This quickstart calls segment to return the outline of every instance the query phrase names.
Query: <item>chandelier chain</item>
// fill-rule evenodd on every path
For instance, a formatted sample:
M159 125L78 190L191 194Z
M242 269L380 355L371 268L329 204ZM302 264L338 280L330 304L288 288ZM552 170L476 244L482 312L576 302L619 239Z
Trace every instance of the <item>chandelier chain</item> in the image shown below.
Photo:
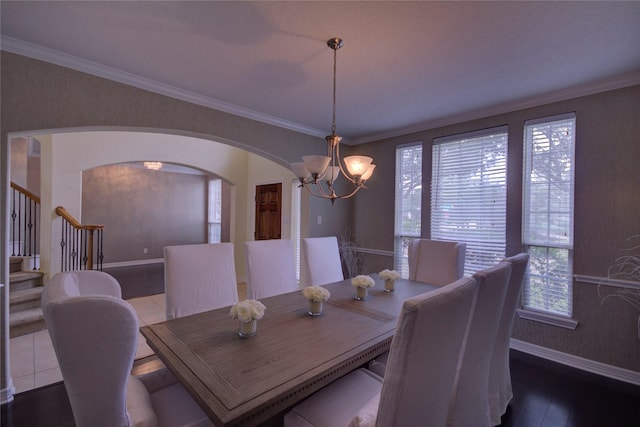
M337 68L336 64L337 62L337 48L334 48L333 51L334 55L333 68L333 109L332 122L332 126L331 131L334 135L336 131L336 86L337 78L336 80Z

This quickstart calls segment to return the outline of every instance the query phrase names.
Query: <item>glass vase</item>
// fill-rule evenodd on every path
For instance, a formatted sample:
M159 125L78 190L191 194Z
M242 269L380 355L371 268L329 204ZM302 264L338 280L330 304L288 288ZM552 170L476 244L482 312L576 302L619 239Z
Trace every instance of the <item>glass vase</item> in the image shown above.
M246 337L250 337L256 334L257 326L257 320L251 320L247 322L239 321L239 331L238 335L241 337L245 338Z
M385 280L384 283L384 291L386 292L390 292L394 291L395 287L395 281L393 280Z
M309 309L308 314L311 316L318 316L322 315L323 311L323 301L317 301L309 300Z
M355 299L358 300L366 300L368 296L368 288L364 287L356 287L356 292Z

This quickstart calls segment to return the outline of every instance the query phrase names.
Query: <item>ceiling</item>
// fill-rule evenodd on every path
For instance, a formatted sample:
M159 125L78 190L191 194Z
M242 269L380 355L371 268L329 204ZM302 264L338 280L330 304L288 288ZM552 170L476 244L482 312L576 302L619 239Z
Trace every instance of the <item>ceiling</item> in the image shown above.
M589 93L640 83L640 1L572 2L343 1L236 1L232 2L212 1L1 1L2 49L70 67L208 106L318 136L330 134L332 115L332 86L333 52L325 42L336 35L346 42L337 54L337 131L347 142L358 143Z

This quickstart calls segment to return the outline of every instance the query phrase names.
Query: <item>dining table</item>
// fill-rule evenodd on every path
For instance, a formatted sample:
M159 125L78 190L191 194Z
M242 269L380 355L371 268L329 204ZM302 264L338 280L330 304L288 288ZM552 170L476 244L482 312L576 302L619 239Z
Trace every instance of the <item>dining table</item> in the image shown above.
M230 306L141 327L141 332L158 357L174 373L216 426L255 426L266 422L340 377L360 367L389 349L403 303L406 299L439 288L433 285L404 279L395 281L395 291L385 292L383 281L377 274L372 274L376 286L369 288L366 300L357 300L350 279L325 285L331 294L319 316L309 316L309 303L299 290L260 300L266 307L264 317L258 321L257 333L250 337L240 337L238 320L230 317Z

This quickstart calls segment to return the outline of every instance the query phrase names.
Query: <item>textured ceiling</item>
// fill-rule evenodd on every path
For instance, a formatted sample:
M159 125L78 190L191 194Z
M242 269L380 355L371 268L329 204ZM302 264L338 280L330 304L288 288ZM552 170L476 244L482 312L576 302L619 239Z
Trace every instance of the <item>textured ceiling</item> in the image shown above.
M325 2L113 1L3 1L1 7L2 49L89 71L264 121L322 136L330 132L333 55L325 40L338 35L346 41L337 58L337 132L355 143L444 123L443 121L495 113L584 91L640 83L640 2L407 2L397 1Z

